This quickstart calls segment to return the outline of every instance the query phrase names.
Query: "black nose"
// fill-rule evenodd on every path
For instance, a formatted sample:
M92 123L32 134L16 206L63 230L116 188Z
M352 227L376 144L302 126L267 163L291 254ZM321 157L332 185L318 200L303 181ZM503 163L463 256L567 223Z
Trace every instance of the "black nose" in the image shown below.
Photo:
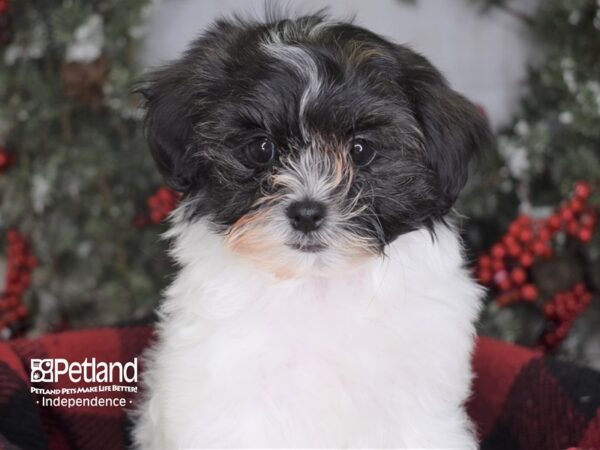
M287 214L293 227L296 229L305 233L318 229L324 221L326 210L325 206L319 202L311 200L304 200L302 201L294 202L287 208Z

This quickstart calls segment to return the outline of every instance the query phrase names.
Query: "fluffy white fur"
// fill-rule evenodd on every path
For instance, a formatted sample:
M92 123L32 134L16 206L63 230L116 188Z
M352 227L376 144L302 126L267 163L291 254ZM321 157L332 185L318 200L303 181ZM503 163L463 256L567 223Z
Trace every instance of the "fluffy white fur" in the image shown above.
M353 267L333 274L330 269L320 273L317 253L298 263L311 269L281 280L227 248L223 238L209 230L203 220L193 224L181 222L169 233L174 240L173 254L182 267L161 308L157 343L147 354L145 379L146 395L137 412L136 445L143 449L262 447L369 447L474 449L478 447L462 404L470 394L470 359L474 336L474 322L479 311L481 291L463 267L461 245L456 233L444 225L436 227L436 240L424 229L400 236L386 250L386 256L363 259Z

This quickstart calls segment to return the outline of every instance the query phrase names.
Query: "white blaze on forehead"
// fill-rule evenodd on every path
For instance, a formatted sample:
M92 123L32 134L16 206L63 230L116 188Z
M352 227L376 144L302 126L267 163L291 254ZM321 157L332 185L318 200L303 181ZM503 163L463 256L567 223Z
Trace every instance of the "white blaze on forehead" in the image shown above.
M305 49L300 46L289 44L283 41L280 35L276 33L271 33L268 41L262 44L262 46L268 54L288 64L305 82L305 87L300 101L298 113L301 131L304 138L308 140L309 136L305 126L305 117L307 105L317 97L323 85L323 83L319 73L318 66L313 56Z
M283 160L283 169L273 175L273 181L276 186L285 189L287 198L291 200L301 200L307 198L328 203L338 196L345 197L349 190L353 179L353 172L344 155L340 153L328 152L323 150L318 143L312 143L296 157Z

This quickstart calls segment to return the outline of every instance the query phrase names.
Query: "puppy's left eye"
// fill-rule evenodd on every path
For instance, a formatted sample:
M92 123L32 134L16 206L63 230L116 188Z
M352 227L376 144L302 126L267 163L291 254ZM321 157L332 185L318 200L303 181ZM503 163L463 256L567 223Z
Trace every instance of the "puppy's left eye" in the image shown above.
M375 156L375 149L366 142L362 140L357 140L353 142L350 152L352 159L357 166L361 167L366 166L372 162Z
M271 141L267 139L260 139L250 144L246 149L246 153L250 161L259 167L263 167L271 163L275 159L276 153L276 149L275 144Z

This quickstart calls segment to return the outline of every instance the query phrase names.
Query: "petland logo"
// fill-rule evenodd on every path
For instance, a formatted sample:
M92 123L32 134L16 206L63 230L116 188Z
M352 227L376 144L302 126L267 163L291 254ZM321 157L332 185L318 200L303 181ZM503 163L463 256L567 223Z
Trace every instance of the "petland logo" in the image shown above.
M72 383L86 382L84 383L133 383L137 382L138 372L138 362L137 357L128 363L114 362L109 363L98 361L93 357L90 361L86 358L82 363L76 362L68 362L66 359L60 358L54 359L31 359L30 370L30 379L32 383L37 383L41 382L54 383L58 382L61 377L67 376Z

